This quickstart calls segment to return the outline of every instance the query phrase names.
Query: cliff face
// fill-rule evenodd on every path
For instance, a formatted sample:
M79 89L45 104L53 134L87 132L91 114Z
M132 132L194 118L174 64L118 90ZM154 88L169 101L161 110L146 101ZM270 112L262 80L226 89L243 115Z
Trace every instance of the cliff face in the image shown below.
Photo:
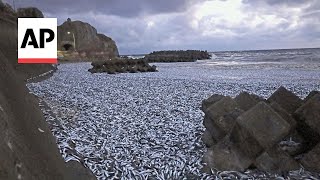
M27 77L28 71L30 76L35 76L51 66L47 65L30 65L26 66L17 64L17 34L16 13L10 10L7 6L3 6L0 0L0 77L0 179L32 179L39 180L76 179L78 174L82 175L86 170L81 166L75 169L73 164L65 164L58 150L55 139L52 135L43 116L41 111L38 106L38 100L34 96L30 94L24 82Z
M77 54L82 59L90 59L88 60L97 59L102 59L113 58L119 56L118 50L115 42L110 38L102 34L98 34L96 29L92 26L90 24L79 21L72 21L69 19L58 27L58 50L64 52L64 55L70 56L74 55L76 60Z
M33 7L28 7L30 8L19 8L17 11L18 17L31 18L43 18L44 16L42 12L38 9Z
M17 61L17 17L43 17L42 12L36 8L23 8L19 9L15 13L10 6L2 4L2 6L0 3L0 48L7 54L5 54L9 61L9 62L16 71L18 75L25 79L47 72L54 69L53 65L47 64L18 64Z
M17 36L17 25L15 21L8 20L5 15L1 14L0 23L0 97L0 179L63 179L67 176L63 167L65 166L60 154L59 153L54 139L37 105L37 100L28 91L23 81L25 78L18 74L15 68L28 69L32 67L19 66L17 63L17 46L16 42Z

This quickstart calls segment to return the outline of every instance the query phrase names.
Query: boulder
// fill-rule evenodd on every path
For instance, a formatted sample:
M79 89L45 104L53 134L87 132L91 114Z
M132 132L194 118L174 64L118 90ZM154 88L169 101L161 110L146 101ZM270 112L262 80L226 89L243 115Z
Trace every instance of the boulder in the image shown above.
M261 146L265 149L270 148L279 142L290 133L290 125L278 114L267 104L264 102L260 102L255 106L241 115L237 119L237 124L239 124L239 128L247 130L254 139L256 139Z
M235 97L235 99L234 99L242 110L246 111L248 110L257 104L260 101L258 101L248 93L246 92L241 92L240 94Z
M204 112L206 112L207 107L208 108L215 103L219 101L224 97L225 97L225 96L217 94L215 94L209 97L209 98L202 101L201 111L202 110Z
M300 161L302 165L303 165L306 170L316 172L320 172L320 144L316 145L311 151L304 155L304 156Z
M289 155L280 149L281 148L277 146L268 150L263 153L257 158L256 157L255 166L260 170L265 171L273 173L278 173L287 172L292 170L296 170L300 169L299 163L298 163Z
M300 98L290 91L289 91L282 86L276 90L268 99L269 102L275 102L277 103L290 114L294 113L296 109L297 109L301 106L302 102L302 101Z
M244 171L253 163L253 159L248 157L240 151L237 148L230 140L228 136L225 137L225 138L216 145L209 149L208 150L205 154L203 160L206 165L204 168L204 171L209 173L211 168L212 169L217 169L222 171L225 170Z

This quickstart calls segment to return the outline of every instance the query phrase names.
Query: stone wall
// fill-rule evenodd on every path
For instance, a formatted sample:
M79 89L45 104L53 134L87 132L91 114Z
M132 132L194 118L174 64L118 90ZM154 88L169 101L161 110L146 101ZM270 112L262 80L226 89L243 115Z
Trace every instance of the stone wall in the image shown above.
M300 169L300 164L307 170L315 172L320 172L320 93L316 91L310 93L308 97L303 100L281 86L271 97L266 100L255 95L244 92L233 98L220 95L214 95L203 101L202 106L205 116L203 123L206 129L203 135L203 141L209 149L203 159L206 164L205 170L209 172L211 168L222 170L229 170L244 171L250 168L256 168L263 171L279 173Z

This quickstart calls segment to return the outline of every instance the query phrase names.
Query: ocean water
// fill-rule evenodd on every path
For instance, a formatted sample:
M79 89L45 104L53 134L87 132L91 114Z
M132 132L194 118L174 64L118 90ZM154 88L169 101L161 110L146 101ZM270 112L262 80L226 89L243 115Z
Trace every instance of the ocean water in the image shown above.
M250 62L285 62L289 63L298 62L305 62L316 63L316 62L320 63L320 50L319 48L315 48L313 49L293 49L271 50L266 50L244 51L234 51L216 52L212 52L212 59L216 61L227 61Z
M284 174L273 174L256 171L237 172L233 171L219 171L213 170L211 175L202 172L202 156L207 150L201 139L204 129L202 122L204 114L200 109L201 101L216 93L234 97L242 91L247 91L268 98L278 87L283 86L303 98L312 90L320 90L320 68L319 55L320 49L306 49L302 50L288 50L237 52L215 52L211 59L194 62L176 63L156 63L159 72L115 74L92 74L87 71L91 66L89 63L61 64L55 74L50 78L41 82L28 84L29 89L40 98L40 103L45 117L57 141L61 154L66 161L73 160L79 161L92 170L99 179L225 179L320 179L320 174L308 172L302 169Z

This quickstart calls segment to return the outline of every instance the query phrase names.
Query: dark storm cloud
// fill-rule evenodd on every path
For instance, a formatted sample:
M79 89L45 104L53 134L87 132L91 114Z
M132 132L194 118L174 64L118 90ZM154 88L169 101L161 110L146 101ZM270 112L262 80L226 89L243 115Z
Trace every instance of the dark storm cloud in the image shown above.
M99 33L103 33L113 38L116 42L121 54L147 53L154 50L171 49L195 49L218 50L230 50L284 48L311 47L320 47L320 0L68 0L3 0L11 5L15 2L16 7L27 7L34 6L42 10L46 17L57 17L60 24L70 17L73 20L79 20L87 22L95 27Z
M140 15L153 14L165 13L178 12L185 11L191 4L197 1L192 0L15 0L16 7L20 7L33 6L37 7L43 11L54 14L63 13L67 12L71 14L75 13L91 11L97 13L127 17L135 17ZM10 2L11 0L6 0Z

